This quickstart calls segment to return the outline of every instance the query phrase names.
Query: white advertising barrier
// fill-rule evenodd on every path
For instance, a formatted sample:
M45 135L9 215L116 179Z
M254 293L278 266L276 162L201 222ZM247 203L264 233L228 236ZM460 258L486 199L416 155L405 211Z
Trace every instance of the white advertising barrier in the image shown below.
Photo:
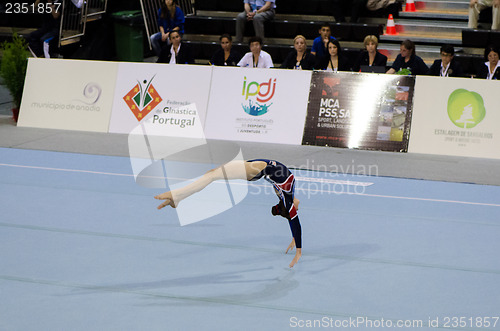
M302 141L312 71L268 69L214 67L212 85L205 131L206 137L213 139L276 143L301 145Z
M82 131L107 132L110 118L118 63L109 62L49 59L30 58L28 65L19 118L18 126Z
M123 133L128 134L129 152L136 180L139 184L150 187L165 187L164 170L158 166L157 162L177 153L206 144L203 128L210 88L210 83L212 68L207 66L170 65L146 63L120 63L118 71L113 108L109 129L113 133Z
M418 76L416 80L412 122L409 145L409 152L418 153L489 158L500 158L500 130L498 124L500 120L500 82L477 79L432 77Z
M201 163L210 163L212 157L202 149L207 143L204 132L204 124L211 81L212 67L173 65L122 63L119 68L110 128L110 132L127 133L130 159L136 182L144 187L174 190L174 199L176 199L175 190L184 187L202 175L199 170L176 160L176 155L184 152ZM201 221L231 208L245 197L248 191L247 184L226 181L209 187L196 195L196 199L187 199L175 209L181 226ZM233 161L242 161L243 157L240 151L231 157Z
M205 120L209 93L212 68L208 66L180 65L155 64L150 63L120 63L119 65L109 132L130 134L141 122L150 122L149 129L162 136L199 137L199 127ZM185 107L189 105L195 105L195 107Z

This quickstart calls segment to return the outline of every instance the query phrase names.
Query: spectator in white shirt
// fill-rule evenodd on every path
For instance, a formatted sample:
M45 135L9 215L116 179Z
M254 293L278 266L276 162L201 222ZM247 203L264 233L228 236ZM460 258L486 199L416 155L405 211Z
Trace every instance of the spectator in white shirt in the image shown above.
M239 60L238 66L242 67L255 68L270 68L274 67L272 59L269 53L262 50L262 39L257 36L250 38L249 42L250 52L246 53L240 61Z

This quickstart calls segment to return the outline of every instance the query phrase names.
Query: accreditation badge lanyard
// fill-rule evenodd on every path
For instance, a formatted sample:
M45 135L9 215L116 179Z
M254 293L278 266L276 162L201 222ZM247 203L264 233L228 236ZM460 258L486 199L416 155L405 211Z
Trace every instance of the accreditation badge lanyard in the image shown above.
M253 67L256 68L258 67L259 59L258 57L256 62L255 60L255 56L253 55L252 54L253 62Z
M301 60L296 62L295 69L298 70L302 70L301 63L303 59L304 61L305 55L305 53L304 53Z
M331 56L329 61L332 69L332 71L336 73L338 70L338 66L336 67L334 67L333 62L331 59ZM338 62L338 57L337 60Z
M497 69L500 68L500 62L496 64L498 65L493 69L493 73L491 70L489 61L485 63L487 65L488 69L488 73L487 78L488 80L492 80Z
M442 63L441 66L441 71L440 76L444 77L448 77L448 74L449 68L451 64L451 63L450 61L446 67L444 67Z

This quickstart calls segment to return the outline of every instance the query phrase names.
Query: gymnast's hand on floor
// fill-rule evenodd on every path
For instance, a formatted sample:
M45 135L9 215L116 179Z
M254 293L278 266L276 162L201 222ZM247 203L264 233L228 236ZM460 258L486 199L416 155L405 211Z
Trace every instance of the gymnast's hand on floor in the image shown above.
M295 255L292 261L289 266L291 268L298 262L301 256L301 248L297 248L296 251ZM287 254L289 250L293 250L294 247L295 249L295 242L294 238L293 238L286 251L286 255Z
M158 206L157 209L161 209L169 205L173 208L176 208L177 206L174 202L172 195L173 194L169 191L158 195L153 198L160 200L166 200Z

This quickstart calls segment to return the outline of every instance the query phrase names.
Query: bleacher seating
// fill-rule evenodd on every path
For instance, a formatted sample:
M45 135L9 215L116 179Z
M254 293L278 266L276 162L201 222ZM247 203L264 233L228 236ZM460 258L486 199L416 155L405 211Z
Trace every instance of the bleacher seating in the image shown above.
M473 47L484 48L491 44L500 45L500 31L490 30L466 29L462 30L462 46L467 47Z
M332 15L331 0L277 0L277 13L275 19L266 23L265 27L266 37L264 44L264 49L271 54L275 63L280 64L292 48L292 40L296 35L301 34L307 38L309 46L318 35L318 30L321 24L326 21L331 25L332 33L341 43L343 50L352 62L363 47L362 42L365 36L370 34L380 36L381 43L392 44L393 48L389 51L383 50L388 55L399 51L399 40L389 40L383 35L384 27L383 19L366 19L361 23L335 23ZM219 46L218 38L223 32L235 36L235 16L243 10L243 0L199 0L195 2L196 14L192 16L187 16L185 25L186 35L185 42L190 43L194 54L199 63L207 63L211 56ZM500 31L462 29L461 46L455 46L458 51L456 57L462 64L467 74L475 73L475 68L484 61L480 49L491 43L500 44ZM11 15L0 12L0 34L4 39L12 34L13 28L23 32L28 33L40 25L41 15ZM440 42L435 40L428 43L418 40L417 45L433 45L437 50L434 55L427 56L427 64L433 57L438 58ZM253 26L249 21L245 30L245 37L254 35ZM233 45L242 54L248 51L247 43ZM476 48L472 53L463 52L461 47Z
M276 19L265 23L265 28L266 38L280 38L293 39L296 35L300 34L311 40L317 37L319 28L320 22L309 22L282 20ZM186 18L186 33L192 34L215 35L219 36L224 33L235 34L235 18L219 17L190 16ZM332 35L341 41L362 41L366 35L371 34L378 36L382 33L383 27L381 24L343 23L331 23ZM248 21L245 31L245 36L254 36L253 25Z
M318 13L323 13L323 15L331 15L331 0L309 0L305 1L293 0L277 0L276 4L280 14L318 15ZM243 11L243 1L237 0L230 1L226 0L204 0L196 2L196 10L222 11L233 12L239 12Z
M300 33L306 37L311 45L312 40L318 36L319 25L326 21L331 25L332 33L341 43L344 52L352 63L363 48L362 41L366 35L375 35L379 37L381 43L385 42L393 45L389 51L382 50L385 54L395 56L399 50L400 39L390 40L383 36L384 28L383 19L371 19L365 20L361 23L335 23L332 15L331 0L276 0L277 6L277 13L275 19L266 23L265 28L266 38L264 42L264 49L271 54L276 65L281 63L292 48L292 39ZM197 15L186 18L186 31L188 40L195 49L201 61L208 60L218 46L218 37L223 33L235 34L235 16L243 10L243 3L239 0L234 1L218 0L204 0L196 2ZM459 45L455 42L457 60L462 64L466 75L474 74L478 66L484 61L479 49L484 47L493 40L500 40L500 33L486 30L478 30L482 37L469 35L470 31L463 29L463 45ZM418 46L425 45L435 51L427 51L427 56L424 60L429 64L435 59L439 58L439 47L447 40L431 39L425 42L424 38L417 38ZM249 21L244 32L246 37L254 35L253 26ZM249 47L245 44L234 46L242 53L247 52ZM476 47L475 51L471 53L465 53L461 47ZM203 38L189 40L189 38L200 34ZM423 17L423 19L432 19L437 14L429 14L429 18ZM390 56L389 63L392 61Z

